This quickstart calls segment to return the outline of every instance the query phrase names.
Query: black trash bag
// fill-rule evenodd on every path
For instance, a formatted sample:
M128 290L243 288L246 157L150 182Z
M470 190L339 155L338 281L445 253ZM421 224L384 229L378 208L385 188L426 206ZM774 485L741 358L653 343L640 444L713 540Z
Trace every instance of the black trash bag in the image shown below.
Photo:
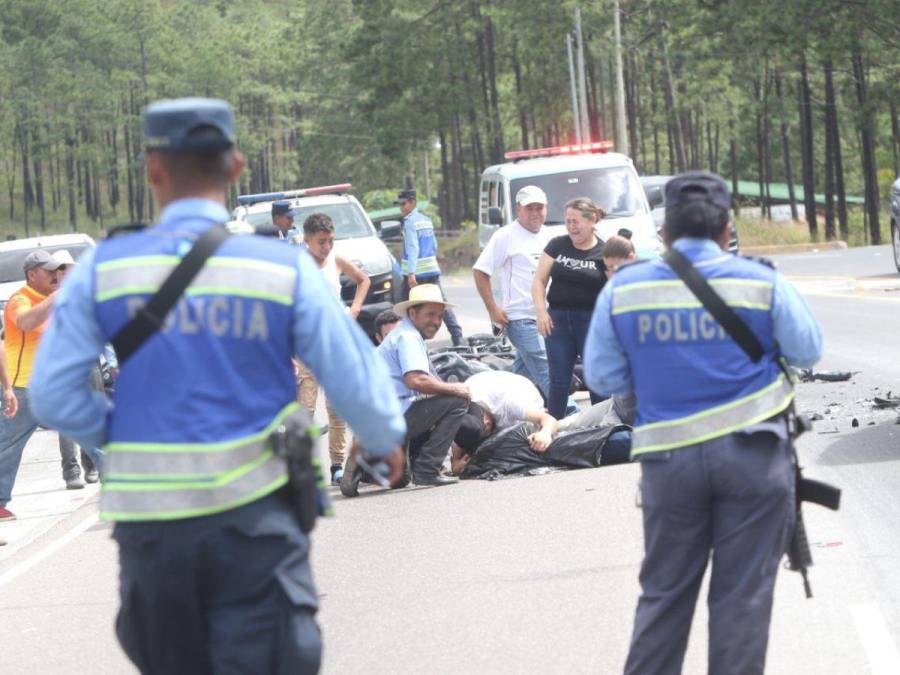
M452 351L429 352L431 363L440 379L446 382L463 382L476 373L490 370L489 366L482 363L477 359L471 358L466 358L466 355Z
M627 425L598 426L559 433L544 453L534 452L529 446L528 437L537 428L531 423L520 423L499 432L485 440L478 448L460 476L464 479L479 478L494 480L502 476L525 474L538 467L577 468L591 468L629 462L629 453L619 445L614 452L604 453L609 437L616 432L631 430Z

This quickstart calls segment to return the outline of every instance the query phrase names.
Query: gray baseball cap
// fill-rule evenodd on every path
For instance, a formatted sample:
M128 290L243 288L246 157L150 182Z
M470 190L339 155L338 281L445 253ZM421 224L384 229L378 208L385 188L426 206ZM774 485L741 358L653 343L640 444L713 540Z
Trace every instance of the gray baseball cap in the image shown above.
M56 271L63 263L56 259L47 251L43 249L36 249L28 254L23 261L23 268L25 272L33 269L40 268L50 271Z

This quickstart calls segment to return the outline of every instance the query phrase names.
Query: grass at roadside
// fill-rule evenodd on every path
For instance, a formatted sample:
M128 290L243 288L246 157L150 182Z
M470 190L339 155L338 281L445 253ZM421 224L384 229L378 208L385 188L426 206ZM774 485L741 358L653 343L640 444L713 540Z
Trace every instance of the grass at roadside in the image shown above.
M779 222L738 216L735 221L741 247L760 246L771 246L810 243L812 241L806 222ZM852 247L870 245L871 239L862 211L854 208L848 215L848 229L847 244ZM881 243L890 243L890 227L888 214L882 212L880 220ZM824 240L824 227L820 222L819 231L819 241ZM838 239L842 238L838 232Z

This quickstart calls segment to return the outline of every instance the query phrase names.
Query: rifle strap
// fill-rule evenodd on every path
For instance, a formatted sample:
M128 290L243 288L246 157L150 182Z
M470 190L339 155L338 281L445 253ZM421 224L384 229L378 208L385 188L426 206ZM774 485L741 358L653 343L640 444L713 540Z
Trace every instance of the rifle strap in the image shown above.
M162 328L167 316L211 256L228 237L229 233L223 225L215 224L199 237L193 246L172 271L149 301L131 318L113 338L112 342L120 367L131 356L154 334Z

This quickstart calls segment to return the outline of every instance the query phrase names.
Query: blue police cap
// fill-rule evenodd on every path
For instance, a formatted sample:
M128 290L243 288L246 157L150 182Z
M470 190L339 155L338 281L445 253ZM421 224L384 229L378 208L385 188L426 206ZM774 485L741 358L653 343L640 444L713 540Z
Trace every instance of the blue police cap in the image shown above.
M146 150L212 152L225 150L233 146L236 139L233 110L227 102L217 99L192 97L170 100L160 100L149 104L143 112L143 127Z
M731 200L730 191L726 182L719 176L710 172L702 171L690 171L678 175L667 182L665 188L665 205L667 209L695 201L704 201L727 211L731 208Z
M398 205L403 202L409 200L416 200L416 190L412 189L407 189L399 192L397 198L394 202L395 205Z
M290 202L282 200L283 201L276 201L272 203L271 214L272 216L285 215L293 215Z

